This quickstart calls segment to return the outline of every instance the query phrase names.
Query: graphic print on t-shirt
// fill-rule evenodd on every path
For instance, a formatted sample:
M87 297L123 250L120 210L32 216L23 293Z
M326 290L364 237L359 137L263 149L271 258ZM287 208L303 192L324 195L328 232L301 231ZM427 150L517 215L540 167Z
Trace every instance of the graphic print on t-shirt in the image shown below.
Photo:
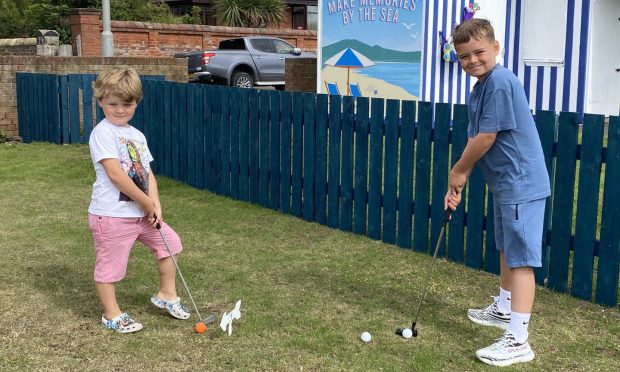
M143 165L143 161L142 154L144 154L146 150L145 144L137 142L134 140L127 140L120 136L120 159L121 167L133 181L137 187L145 193L148 194L148 170ZM133 201L130 197L122 192L120 192L119 201Z

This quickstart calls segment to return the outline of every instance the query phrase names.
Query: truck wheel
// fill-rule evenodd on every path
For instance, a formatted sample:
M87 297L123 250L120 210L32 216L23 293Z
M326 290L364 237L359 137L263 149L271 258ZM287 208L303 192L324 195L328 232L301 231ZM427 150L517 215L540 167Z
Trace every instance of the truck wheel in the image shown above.
M252 88L254 85L254 81L253 77L249 74L245 72L237 72L233 74L233 75L231 83L231 86L241 88Z

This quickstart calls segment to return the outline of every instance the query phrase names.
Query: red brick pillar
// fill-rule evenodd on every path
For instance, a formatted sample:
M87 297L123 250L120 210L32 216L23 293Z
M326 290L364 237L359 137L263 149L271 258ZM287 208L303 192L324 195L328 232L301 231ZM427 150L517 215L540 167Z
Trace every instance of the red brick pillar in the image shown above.
M80 40L81 48L81 56L88 57L101 56L101 23L100 21L101 11L96 9L72 9L70 13L71 31L73 50L79 54L77 42L78 38Z

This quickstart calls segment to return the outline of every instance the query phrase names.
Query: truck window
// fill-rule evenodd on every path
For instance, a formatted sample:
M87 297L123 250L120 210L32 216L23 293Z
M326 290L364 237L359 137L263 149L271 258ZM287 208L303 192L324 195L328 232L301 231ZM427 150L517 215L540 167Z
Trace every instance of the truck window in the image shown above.
M262 52L271 53L276 53L276 52L270 39L251 39L250 41L252 45L253 48Z
M274 45L277 53L280 54L291 54L294 48L295 47L288 43L281 40L273 40Z
M246 49L245 44L243 39L237 38L239 39L234 39L224 40L219 43L219 49L222 50L242 50Z

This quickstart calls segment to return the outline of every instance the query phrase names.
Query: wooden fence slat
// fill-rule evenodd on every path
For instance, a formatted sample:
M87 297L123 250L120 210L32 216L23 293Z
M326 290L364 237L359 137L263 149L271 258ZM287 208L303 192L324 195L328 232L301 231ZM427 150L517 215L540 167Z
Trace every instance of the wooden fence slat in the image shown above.
M450 222L448 225L448 247L447 258L452 261L459 262L464 262L464 229L465 219L464 214L465 206L463 202L457 210L452 213ZM468 113L468 109L466 105L454 105L454 115L452 131L451 167L459 160L466 145L467 141ZM466 185L462 191L462 195L466 195L467 189Z
M357 109L355 127L355 166L354 199L354 212L353 231L358 234L366 234L367 196L368 170L369 108L369 99L365 97L357 97Z
M249 128L249 132L250 150L249 154L250 176L249 183L250 181L250 202L254 203L258 203L259 199L259 165L260 167L259 158L259 91L252 89L249 94L249 107L250 111Z
M204 126L204 162L203 160L204 168L204 179L203 184L205 188L211 191L214 191L213 172L213 168L214 164L213 159L213 126L214 128L213 119L213 109L214 101L217 103L214 97L216 92L213 87L207 86L202 86L203 94L203 101L202 122Z
M341 230L350 232L352 231L353 217L353 189L354 145L354 110L355 98L350 96L343 96L343 103L342 127L341 167L341 188L340 211L339 225Z
M383 216L382 241L389 244L394 244L396 241L396 225L397 197L398 147L400 100L387 99L386 104L385 143L383 170L384 175L383 198Z
M187 136L187 146L186 150L187 168L187 183L191 186L196 187L196 174L195 170L196 156L195 140L196 136L196 122L195 118L196 114L196 105L194 97L195 93L194 93L197 88L196 84L188 84L186 93L187 101L186 105L187 109L187 128L186 132Z
M553 148L555 139L555 135L557 127L557 117L554 111L537 111L536 116L536 122L537 128L544 154L546 167L550 178L550 183L552 190L554 186L552 181L554 172L553 157ZM541 251L542 267L534 269L536 283L543 286L548 275L549 261L549 247L547 237L550 231L550 227L552 203L551 197L546 198L545 217L543 227L542 247Z
M35 100L36 104L35 108L36 116L36 137L39 141L44 139L45 129L45 124L44 103L45 101L44 96L45 88L43 82L44 74L42 74L41 78L34 80L35 90ZM74 137L76 138L72 143L79 143L79 130L74 132L78 134ZM79 120L77 120L78 129L79 127Z
M57 120L55 116L55 112L57 111L57 105L54 104L57 99L57 95L56 82L55 75L51 74L45 75L45 85L46 103L45 101L47 124L47 141L54 143L56 139L56 128Z
M204 161L205 157L204 139L205 137L205 125L203 121L204 103L204 99L203 97L204 91L200 86L196 86L193 92L193 99L195 100L194 133L195 159L194 163L195 183L197 188L204 189L205 167ZM155 84L151 83L152 88ZM156 112L155 109L151 112Z
M259 176L259 204L265 207L269 207L269 131L270 109L269 96L266 91L259 91L259 105L260 109L259 114Z
M235 88L231 89L230 100L230 196L235 199L239 199L239 185L240 163L240 115L243 104L241 100L241 88Z
M271 115L270 132L270 169L269 173L270 185L269 197L270 201L270 208L277 210L279 209L280 183L280 106L280 91L271 91L270 94Z
M218 86L214 88L212 100L212 146L211 144L212 152L212 191L218 194L221 194L222 176L223 171L221 167L222 163L222 137L221 133L222 129L222 123L221 119L222 113L222 92L225 88Z
M479 167L475 167L469 178L468 184L469 184L467 196L467 227L466 250L466 265L480 270L483 266L482 260L483 254L483 218L486 183Z
M52 83L53 89L52 97L53 113L53 133L54 143L58 144L62 143L62 132L61 117L60 86L60 82L57 75L52 75ZM90 137L90 131L89 134Z
M220 90L220 105L221 103L220 120L219 124L220 126L220 152L221 156L220 175L220 194L226 196L230 196L230 142L231 128L230 130L231 120L230 97L231 89L226 89L224 88Z
M171 111L172 115L170 123L171 129L171 168L172 178L176 180L180 179L181 164L180 159L181 134L180 131L181 126L179 118L181 89L180 84L174 82L171 87L171 101L172 107Z
M249 90L245 89L241 89L239 99L240 103L239 110L239 199L245 201L249 201L249 146L250 142L249 135L249 105L247 104L249 99Z
M291 153L292 129L291 110L292 94L289 92L283 92L280 96L281 101L280 104L281 109L280 120L280 157L281 161L280 166L280 200L279 204L281 212L286 213L290 213L291 209Z
M163 132L164 145L162 150L164 155L164 160L163 165L164 174L168 177L172 177L172 108L170 104L164 104L167 102L171 102L172 88L172 84L165 84L164 87L163 104L164 111L163 120Z
M339 226L339 217L340 197L339 192L340 180L341 124L342 96L329 96L329 125L328 164L328 196L327 219L327 224L329 227L336 228Z
M416 145L415 181L414 202L414 242L413 246L415 251L424 252L428 252L429 230L429 210L430 188L431 160L431 131L433 123L433 111L432 104L428 102L420 102L418 108L417 138Z
M292 157L293 161L292 168L292 197L291 206L292 214L298 217L302 217L302 205L303 153L303 119L302 110L303 104L302 95L298 94L293 95L293 104L292 108L293 118L293 136Z
M314 95L309 93L302 93L303 109L303 131L304 135L303 142L303 200L302 211L304 220L314 221L315 175L315 105Z
M315 221L321 224L326 224L327 220L327 144L328 138L327 134L328 110L328 95L322 94L317 95L316 109L315 154L315 208L314 217Z
M72 74L68 76L69 82L69 105L70 121L69 134L70 142L68 143L75 144L80 143L80 110L79 112L80 104L79 99L80 75L76 74Z
M415 121L416 101L403 101L402 110L402 118L400 142L399 174L398 217L398 229L397 242L398 246L405 248L410 248L412 240L412 215L413 211L412 207L413 197L413 166L415 143L414 139L415 131Z
M82 91L83 113L83 118L82 122L83 130L83 135L81 139L81 143L88 143L90 135L93 129L93 122L94 118L93 105L97 106L93 95L92 82L96 79L96 75L90 74L84 74L81 81Z
M594 260L594 250L596 239L596 229L599 197L600 175L602 160L602 150L604 126L604 116L585 114L582 132L582 141L580 157L580 166L575 237L574 242L573 269L571 283L571 292L574 296L590 301L592 294L592 280Z
M432 177L431 212L431 244L435 245L439 237L439 235L445 216L444 199L448 188L449 144L449 137L451 113L451 104L441 103L435 105L435 119L433 135L433 154ZM445 251L445 239L440 242L439 257L443 256Z
M367 235L371 238L377 240L381 239L381 227L382 201L381 203L383 170L382 171L383 149L384 99L374 98L371 101L370 136L369 173L368 218L368 231Z
M608 138L604 186L603 211L601 222L599 255L598 260L596 294L595 301L599 304L609 306L617 306L619 268L620 256L620 194L617 190L620 190L620 117L616 116L609 119Z
M574 190L579 118L578 114L564 112L560 114L558 133L555 181L555 191L553 205L553 222L551 236L551 244L548 287L564 293L568 287L568 272L573 205L573 198Z
M179 142L178 152L179 170L179 180L185 183L188 183L188 146L189 140L188 136L189 128L188 102L187 97L188 91L187 86L190 84L179 84L177 92L179 96L178 114L177 119Z

